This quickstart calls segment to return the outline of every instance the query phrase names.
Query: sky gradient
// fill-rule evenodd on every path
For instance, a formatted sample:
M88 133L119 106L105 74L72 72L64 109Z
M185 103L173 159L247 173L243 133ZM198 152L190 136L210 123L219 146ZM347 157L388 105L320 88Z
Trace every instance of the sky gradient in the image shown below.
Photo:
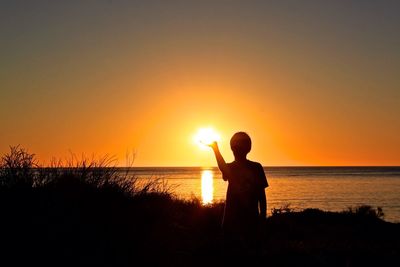
M135 166L200 166L215 165L212 153L198 148L192 141L197 128L211 126L220 132L222 152L228 161L233 160L228 146L231 135L237 131L247 131L253 139L253 150L248 157L265 165L400 165L400 1L361 1L0 1L0 153L6 152L9 145L20 144L36 154L41 162L47 163L51 157L64 158L70 153L92 155L114 154L124 166L125 152L135 150Z

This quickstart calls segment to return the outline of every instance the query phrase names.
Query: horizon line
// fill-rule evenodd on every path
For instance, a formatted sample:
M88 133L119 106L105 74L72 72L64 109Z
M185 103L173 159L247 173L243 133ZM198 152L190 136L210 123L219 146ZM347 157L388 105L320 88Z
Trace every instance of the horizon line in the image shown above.
M400 165L262 165L263 168L291 168L295 167L314 168L361 168L365 167L374 168L380 168L384 167L391 168L400 168ZM144 166L106 166L106 168L161 168L214 168L218 168L218 166L188 166L170 165L166 165L162 166L158 165L150 166L151 165L148 165ZM45 167L51 167L49 166L42 166Z

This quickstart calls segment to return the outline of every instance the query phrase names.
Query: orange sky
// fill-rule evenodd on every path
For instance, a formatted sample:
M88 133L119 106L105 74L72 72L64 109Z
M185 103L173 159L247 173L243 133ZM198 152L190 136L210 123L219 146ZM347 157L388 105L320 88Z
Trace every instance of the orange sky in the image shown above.
M42 162L48 162L51 157L67 157L70 151L77 154L115 155L123 166L126 151L136 150L135 166L202 166L215 165L212 153L198 148L191 139L200 127L212 126L221 133L221 149L227 160L232 160L228 140L235 131L247 131L253 139L253 150L248 157L266 165L400 165L400 84L398 71L400 67L398 4L370 4L357 8L346 8L339 3L326 7L317 3L300 5L293 2L294 10L276 4L252 6L234 2L227 8L222 1L217 4L163 3L156 5L120 3L71 3L45 5L39 2L28 8L8 3L0 8L1 29L6 41L1 43L0 82L0 153L6 152L9 145L20 144L36 154Z

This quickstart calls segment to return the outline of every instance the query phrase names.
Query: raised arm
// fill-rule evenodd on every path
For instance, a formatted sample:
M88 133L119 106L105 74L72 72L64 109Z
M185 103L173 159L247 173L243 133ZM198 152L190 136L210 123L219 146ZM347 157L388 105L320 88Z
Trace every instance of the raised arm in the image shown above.
M229 176L229 169L223 157L220 152L217 142L214 142L209 146L213 149L217 162L219 168L222 173L222 179L226 181Z

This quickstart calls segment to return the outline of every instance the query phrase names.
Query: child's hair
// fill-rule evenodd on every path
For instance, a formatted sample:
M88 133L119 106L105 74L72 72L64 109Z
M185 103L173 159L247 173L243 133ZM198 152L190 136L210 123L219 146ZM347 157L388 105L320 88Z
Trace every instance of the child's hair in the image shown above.
M251 148L251 141L250 137L247 133L243 132L236 132L232 137L230 141L230 145L233 152L235 156L245 156L250 152Z

